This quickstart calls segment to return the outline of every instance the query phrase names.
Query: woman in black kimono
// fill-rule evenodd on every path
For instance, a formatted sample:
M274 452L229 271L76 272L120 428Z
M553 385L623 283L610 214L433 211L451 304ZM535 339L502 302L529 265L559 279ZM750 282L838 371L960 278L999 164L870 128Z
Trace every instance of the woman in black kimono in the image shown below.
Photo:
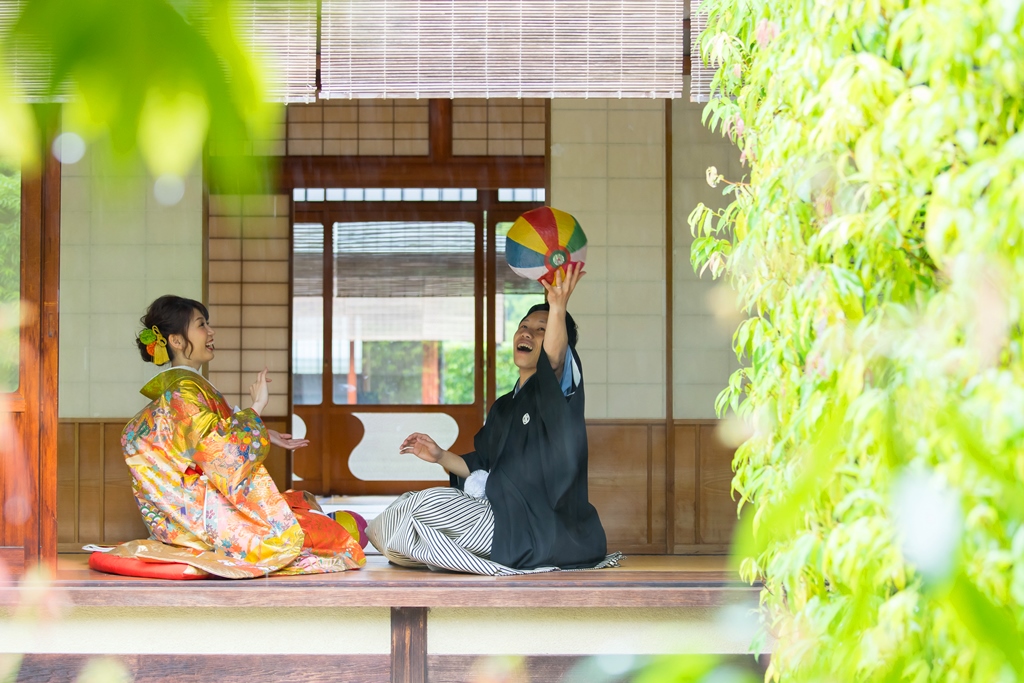
M501 575L565 568L593 568L616 565L619 554L606 556L606 537L596 510L588 501L587 478L588 449L584 417L584 389L580 361L575 349L577 328L566 310L567 302L584 271L569 265L564 280L557 274L553 284L544 283L548 302L532 307L514 336L514 361L521 374L515 389L495 401L484 426L474 438L475 451L462 457L440 448L431 437L415 432L404 441L401 451L441 465L451 474L452 488L437 488L404 494L369 524L367 534L373 544L393 563L404 566L432 568L491 575Z

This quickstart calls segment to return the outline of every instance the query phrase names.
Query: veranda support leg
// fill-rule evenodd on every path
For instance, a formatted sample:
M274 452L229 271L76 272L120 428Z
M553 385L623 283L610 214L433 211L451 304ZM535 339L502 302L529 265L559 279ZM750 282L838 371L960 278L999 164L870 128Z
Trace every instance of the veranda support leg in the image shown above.
M428 609L423 607L391 607L391 683L427 683L427 651L426 634Z

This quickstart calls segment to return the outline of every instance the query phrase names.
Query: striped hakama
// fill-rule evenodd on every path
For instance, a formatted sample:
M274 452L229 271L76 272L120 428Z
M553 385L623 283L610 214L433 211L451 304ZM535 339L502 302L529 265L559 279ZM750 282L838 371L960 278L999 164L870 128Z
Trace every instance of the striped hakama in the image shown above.
M456 488L439 487L403 494L368 524L366 532L371 543L393 564L411 568L426 568L492 576L504 576L559 571L558 567L542 567L530 569L515 569L490 560L494 529L494 516L488 499L473 497ZM590 569L599 569L618 566L622 554L615 552ZM582 568L568 571L587 571Z
M489 502L484 498L475 498L456 488L439 487L404 494L368 524L367 535L374 546L392 563L403 567L436 569L493 576L498 576L553 571L555 567L519 570L490 561L494 529L494 516Z

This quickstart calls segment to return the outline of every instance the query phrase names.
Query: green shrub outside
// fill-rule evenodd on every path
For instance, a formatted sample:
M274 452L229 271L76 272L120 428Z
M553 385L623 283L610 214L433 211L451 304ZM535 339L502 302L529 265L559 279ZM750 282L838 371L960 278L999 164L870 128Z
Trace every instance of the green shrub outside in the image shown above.
M708 182L723 187L732 202L721 212L698 206L691 215L694 268L728 279L747 318L736 331L733 344L743 363L719 398L718 409L747 431L735 457L733 487L744 515L735 552L744 578L761 582L764 628L777 639L768 678L785 681L1024 681L1024 361L1021 348L1024 293L1024 8L1021 2L778 0L706 0L710 23L701 38L702 51L718 66L705 123L736 140L746 164L747 177L727 179L709 168Z
M19 322L20 316L21 216L21 174L14 163L0 161L0 392L16 391L19 384Z

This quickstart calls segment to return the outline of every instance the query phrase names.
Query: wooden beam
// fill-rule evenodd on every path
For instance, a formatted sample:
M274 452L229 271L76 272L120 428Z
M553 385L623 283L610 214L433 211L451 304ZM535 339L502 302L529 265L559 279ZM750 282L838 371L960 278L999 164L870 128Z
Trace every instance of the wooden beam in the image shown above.
M451 162L453 129L452 112L452 99L431 99L429 103L429 124L430 156L433 163L442 163L446 164Z
M340 655L248 654L244 655L144 654L117 654L103 656L124 666L135 683L161 683L168 681L191 683L214 680L223 683L250 683L253 679L289 683L382 683L388 680L387 655ZM580 667L590 666L582 671L598 674L598 663L588 656L574 655L529 655L522 657L475 655L435 655L429 657L430 683L462 683L473 680L562 681L572 672L580 673ZM22 660L17 681L73 681L86 664L97 656L86 654L26 654ZM749 655L722 655L719 659L735 670L749 671L754 677L763 677L771 656L764 654L756 658ZM492 673L494 678L486 678L486 673Z
M427 683L427 607L391 607L391 683Z
M388 655L324 655L260 654L230 655L116 654L103 656L119 663L126 669L134 683L199 683L209 681L249 683L254 680L273 681L277 683L386 683L388 679ZM75 680L85 665L97 656L86 654L27 654L22 661L16 680L38 682Z
M400 156L388 157L366 156L292 156L281 159L276 188L282 192L298 187L470 187L480 189L495 189L505 187L545 187L545 158L541 156L532 157L508 156L478 157L452 157L440 165L428 156Z

